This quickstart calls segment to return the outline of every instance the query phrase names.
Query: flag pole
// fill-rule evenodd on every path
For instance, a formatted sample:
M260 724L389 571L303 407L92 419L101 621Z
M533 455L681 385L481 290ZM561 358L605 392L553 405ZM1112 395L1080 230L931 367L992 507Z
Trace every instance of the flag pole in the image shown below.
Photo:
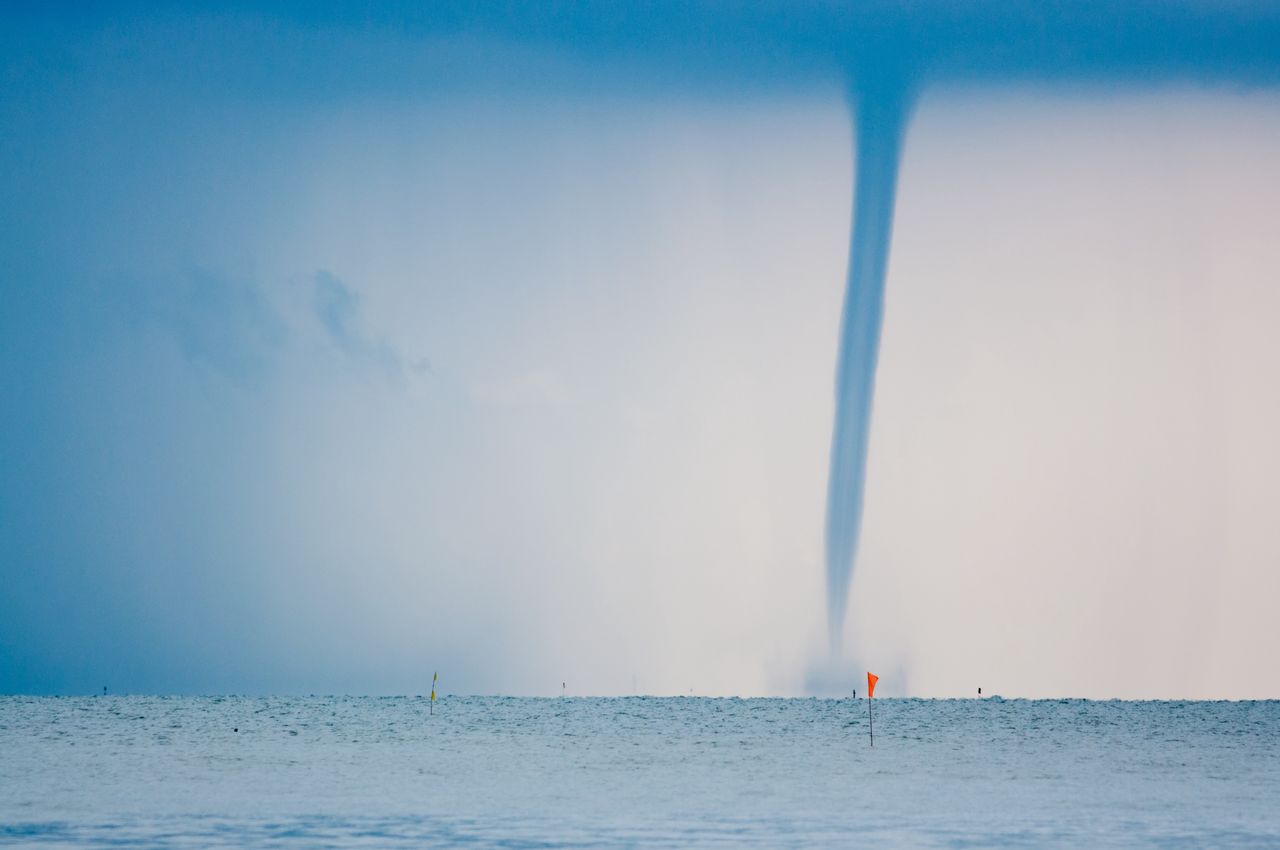
M434 710L434 702L436 698L436 684L438 677L438 672L433 672L433 680L429 703L429 714L433 716Z
M874 737L872 711L872 702L874 695L874 691L879 677L867 671L868 691L867 695L868 699L868 711L869 727L870 745L874 747Z

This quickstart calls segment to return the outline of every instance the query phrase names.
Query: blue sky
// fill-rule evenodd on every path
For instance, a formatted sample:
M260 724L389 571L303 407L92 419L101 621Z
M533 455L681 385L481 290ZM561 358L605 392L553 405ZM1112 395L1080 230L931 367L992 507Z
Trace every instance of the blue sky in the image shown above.
M904 144L868 470L866 523L845 641L848 654L887 669L890 692L967 694L976 675L1011 694L1274 696L1276 629L1262 603L1278 590L1268 522L1280 460L1269 436L1280 423L1271 229L1279 196L1276 15L1262 7L1047 7L1031 20L1002 5L958 19L944 5L733 9L716 5L533 7L514 17L442 3L430 13L352 13L244 6L229 12L122 6L86 19L37 10L7 13L0 106L0 250L5 308L0 313L0 692L419 691L438 667L453 691L552 693L567 679L584 692L803 693L827 643L822 543L836 356L854 173L848 86L885 74L916 104ZM1223 670L1221 680L1187 681L1190 665Z

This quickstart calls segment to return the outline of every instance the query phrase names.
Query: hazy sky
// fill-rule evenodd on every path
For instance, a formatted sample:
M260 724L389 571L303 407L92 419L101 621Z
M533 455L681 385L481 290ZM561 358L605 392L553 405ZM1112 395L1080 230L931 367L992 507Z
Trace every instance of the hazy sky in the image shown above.
M0 53L0 692L423 692L437 669L448 692L575 693L803 694L826 653L823 529L835 359L850 226L852 135L844 78L823 48L802 39L718 64L674 66L663 32L619 46L580 22L560 36L587 46L576 54L525 21L536 38L448 21L425 29L244 11L222 16L168 10L80 21L14 16ZM864 531L845 638L848 654L879 670L884 694L1126 697L1280 697L1276 507L1280 502L1280 242L1280 99L1244 46L1154 85L1141 69L1176 64L1152 51L1088 77L985 73L922 86L903 152L871 441Z

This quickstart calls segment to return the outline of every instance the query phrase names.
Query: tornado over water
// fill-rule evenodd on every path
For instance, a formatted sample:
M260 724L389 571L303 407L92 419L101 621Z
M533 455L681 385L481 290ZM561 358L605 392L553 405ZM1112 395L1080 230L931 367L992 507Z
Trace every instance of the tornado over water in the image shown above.
M835 391L835 416L831 446L826 527L826 550L829 641L833 657L840 652L850 586L857 555L863 510L868 442L884 304L884 289L891 235L901 141L908 109L906 87L888 82L863 82L852 96L856 164L847 284L842 316Z

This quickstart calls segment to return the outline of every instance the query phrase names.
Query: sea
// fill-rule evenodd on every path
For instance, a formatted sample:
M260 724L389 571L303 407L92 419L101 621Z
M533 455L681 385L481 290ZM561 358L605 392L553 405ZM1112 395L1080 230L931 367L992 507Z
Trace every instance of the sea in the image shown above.
M1154 702L988 699L824 699L443 697L432 706L428 698L310 697L296 698L106 696L81 698L0 697L0 846L196 848L557 847L1160 847L1179 848L1280 847L1280 702Z

